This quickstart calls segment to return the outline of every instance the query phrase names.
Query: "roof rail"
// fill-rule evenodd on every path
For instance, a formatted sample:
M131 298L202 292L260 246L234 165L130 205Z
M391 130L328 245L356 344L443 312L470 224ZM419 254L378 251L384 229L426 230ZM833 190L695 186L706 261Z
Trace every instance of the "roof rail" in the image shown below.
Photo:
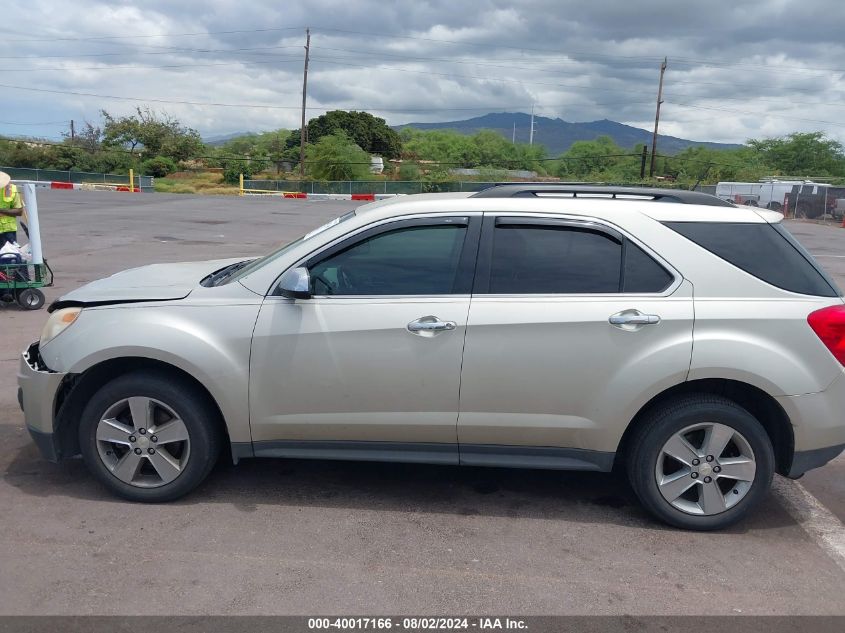
M736 206L732 203L702 192L676 189L612 186L606 185L571 185L563 183L504 183L493 185L474 194L470 197L489 198L536 197L608 198L613 199L640 200L714 206Z

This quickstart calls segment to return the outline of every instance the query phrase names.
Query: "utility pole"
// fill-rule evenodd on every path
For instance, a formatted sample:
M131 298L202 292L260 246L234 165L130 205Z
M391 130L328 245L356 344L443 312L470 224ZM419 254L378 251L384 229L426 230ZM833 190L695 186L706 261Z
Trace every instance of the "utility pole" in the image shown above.
M74 120L70 120L70 136L72 143L72 145L75 139L75 131Z
M532 104L530 123L529 141L529 145L533 145L533 141L535 129L534 124L534 104Z
M515 143L515 121L513 124L512 142L514 145Z
M667 59L665 56L660 68L660 73L658 93L657 99L654 131L653 135L649 176L654 177L656 153L658 130L660 111L661 104L663 103L662 99L663 81L665 72L667 65Z
M644 143L642 151L640 171L640 179L643 180L645 179L645 174L647 157L648 149Z
M306 36L305 55L303 81L302 99L300 153L300 176L304 177L304 164L306 136L306 106L307 84L307 78L310 49L310 28L306 28Z

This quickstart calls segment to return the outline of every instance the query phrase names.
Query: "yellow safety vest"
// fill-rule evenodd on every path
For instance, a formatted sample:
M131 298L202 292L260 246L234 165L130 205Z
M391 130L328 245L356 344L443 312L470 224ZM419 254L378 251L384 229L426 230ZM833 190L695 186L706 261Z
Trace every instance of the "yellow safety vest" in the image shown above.
M0 193L0 212L4 209L10 209L21 208L22 206L16 185L12 184L9 187L9 192L11 195L7 197L7 188L2 188L2 193ZM0 215L0 233L11 232L17 231L17 226L16 217L12 216Z

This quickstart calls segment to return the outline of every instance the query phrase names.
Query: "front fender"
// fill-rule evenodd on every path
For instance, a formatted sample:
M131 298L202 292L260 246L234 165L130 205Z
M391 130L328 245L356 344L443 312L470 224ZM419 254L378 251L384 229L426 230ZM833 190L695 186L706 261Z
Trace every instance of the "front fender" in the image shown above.
M210 393L221 409L232 442L250 442L248 403L249 358L251 336L261 302L192 306L188 305L114 306L84 309L75 323L41 348L42 358L47 366L56 371L77 375L105 361L123 358L148 358L169 364L195 377Z

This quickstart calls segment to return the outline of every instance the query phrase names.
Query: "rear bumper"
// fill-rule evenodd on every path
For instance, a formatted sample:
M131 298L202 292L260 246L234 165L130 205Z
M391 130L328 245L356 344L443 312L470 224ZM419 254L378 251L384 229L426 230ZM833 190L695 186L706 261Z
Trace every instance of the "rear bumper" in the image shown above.
M823 392L794 396L783 396L776 398L791 421L794 439L794 456L787 475L794 478L799 477L809 470L822 466L845 450L845 373L841 373L833 383Z
M41 360L37 343L33 343L27 350L22 353L18 374L18 400L23 411L26 425L35 443L45 458L51 461L58 461L61 456L55 441L54 426L56 397L66 374L50 371Z

